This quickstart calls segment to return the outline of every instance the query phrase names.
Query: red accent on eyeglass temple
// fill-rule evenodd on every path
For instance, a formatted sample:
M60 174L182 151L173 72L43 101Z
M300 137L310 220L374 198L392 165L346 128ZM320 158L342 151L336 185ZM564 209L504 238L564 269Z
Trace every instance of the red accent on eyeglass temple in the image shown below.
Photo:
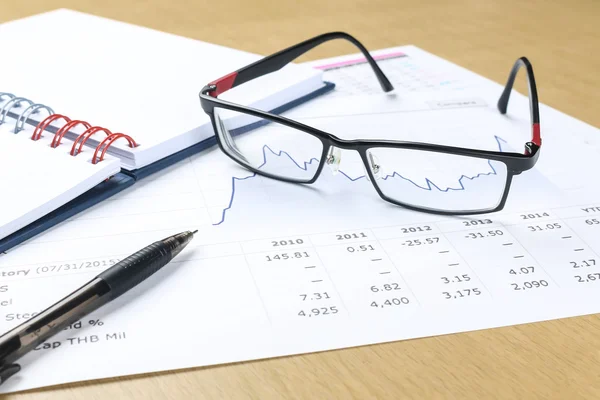
M233 72L212 82L208 85L215 85L217 89L209 93L210 96L215 97L228 90L231 89L235 81L238 72Z
M537 146L541 146L541 142L540 125L539 123L534 123L532 129L533 134L532 135L532 143L536 144Z

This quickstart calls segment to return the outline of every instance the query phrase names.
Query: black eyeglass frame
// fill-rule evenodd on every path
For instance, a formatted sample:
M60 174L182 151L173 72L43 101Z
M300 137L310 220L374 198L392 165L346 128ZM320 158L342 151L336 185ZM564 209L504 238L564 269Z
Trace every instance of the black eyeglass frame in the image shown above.
M417 142L389 140L345 140L334 135L290 119L274 114L220 99L217 96L230 89L269 73L277 71L311 49L325 42L336 39L345 39L359 48L374 72L384 92L393 91L393 86L364 46L355 38L345 32L331 32L310 39L261 59L251 64L214 81L204 87L199 95L202 108L209 115L220 149L234 161L249 170L260 175L285 182L311 184L317 180L327 162L327 157L331 146L347 150L354 150L358 152L365 166L370 179L379 196L387 202L413 210L445 215L469 215L490 213L502 210L508 197L513 176L533 168L538 159L541 144L538 95L532 66L526 57L519 58L513 65L503 92L499 98L497 106L501 114L506 114L508 103L516 75L522 67L526 69L528 81L532 135L531 140L525 143L525 153L491 151ZM368 159L367 151L372 148L392 148L434 152L455 155L472 157L501 162L506 165L507 175L505 187L500 201L495 208L486 210L472 210L460 211L431 209L401 202L386 196L378 186ZM307 180L289 178L268 173L245 163L229 153L220 138L214 113L216 107L246 114L271 121L309 134L317 138L322 142L323 148L318 167L313 177Z

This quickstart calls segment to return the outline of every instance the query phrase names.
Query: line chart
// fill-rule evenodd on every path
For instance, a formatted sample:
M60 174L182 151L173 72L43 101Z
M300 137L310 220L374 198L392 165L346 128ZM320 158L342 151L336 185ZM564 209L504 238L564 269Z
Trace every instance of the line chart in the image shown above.
M488 159L488 164L491 170L487 172L481 172L473 176L461 175L458 179L459 187L454 187L441 188L428 178L425 178L426 186L422 186L410 179L403 176L396 171L381 178L382 180L386 180L392 177L398 177L409 182L418 188L424 190L431 191L435 189L440 192L459 191L466 189L462 180L474 180L478 178L493 175L497 175L497 171ZM283 150L276 152L267 145L264 145L262 149L263 161L256 169L262 168L267 162L267 152L277 157L286 156L296 167L305 171L315 162L319 162L318 158L312 158L308 161L298 163L290 154ZM217 226L223 224L226 218L227 212L232 209L234 203L236 191L236 182L245 181L256 177L257 173L251 173L253 174L243 177L232 176L231 181L231 193L228 204L222 211L221 218L218 222L211 224ZM355 178L353 178L339 169L339 173L351 182L355 182L366 177L365 175L361 175ZM502 143L508 143L496 134L494 138L498 147L498 151L502 152L503 148Z

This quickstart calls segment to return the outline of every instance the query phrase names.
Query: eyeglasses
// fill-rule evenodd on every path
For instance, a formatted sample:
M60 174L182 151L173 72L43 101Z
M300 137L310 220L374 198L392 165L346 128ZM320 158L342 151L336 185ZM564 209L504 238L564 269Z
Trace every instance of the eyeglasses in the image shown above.
M334 163L337 149L354 150L358 152L367 172L367 176L382 199L394 204L414 210L451 215L467 215L499 211L504 207L510 188L513 176L532 168L537 161L541 144L538 97L532 65L525 57L519 58L511 69L507 83L497 105L501 114L505 114L515 78L521 67L525 68L528 80L532 134L531 140L525 143L524 154L509 152L491 151L407 141L373 140L345 140L328 133L281 116L236 104L217 98L223 92L269 73L277 71L304 53L325 42L336 39L344 39L355 45L364 55L384 92L393 91L393 86L364 46L352 36L342 32L333 32L318 36L273 54L210 83L199 94L202 108L210 116L220 149L233 160L256 174L286 182L310 184L317 180L325 164ZM282 142L288 149L279 147Z

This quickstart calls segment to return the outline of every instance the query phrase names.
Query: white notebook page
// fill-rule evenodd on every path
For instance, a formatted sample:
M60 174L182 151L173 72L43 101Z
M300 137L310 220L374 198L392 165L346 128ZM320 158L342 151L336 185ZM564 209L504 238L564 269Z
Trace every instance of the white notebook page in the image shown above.
M92 152L88 149L76 157L70 156L71 142L65 139L58 148L50 148L49 143L51 135L47 133L43 139L38 141L31 141L33 129L29 127L17 134L13 133L15 121L7 118L5 123L0 126L0 183L2 191L0 198L0 239L5 237L42 217L80 195L120 171L119 161L113 158L106 159L96 164L91 163Z
M10 22L0 25L0 38L3 53L18 55L2 65L0 77L0 90L14 93L47 104L59 113L132 136L140 146L132 150L125 141L117 141L108 151L123 158L123 166L131 170L141 167L197 143L213 134L208 117L200 106L198 94L206 84L259 59L258 55L103 18L63 9ZM227 98L249 105L266 98L271 100L260 104L268 110L311 92L323 86L320 71L297 65L290 65L271 80L267 79L257 88L256 83L233 89L239 94L233 97L227 93ZM101 135L95 135L87 143L96 146ZM54 60L41 68L39 60ZM71 138L82 132L80 128L73 131ZM61 47L60 57L56 52L56 45Z

